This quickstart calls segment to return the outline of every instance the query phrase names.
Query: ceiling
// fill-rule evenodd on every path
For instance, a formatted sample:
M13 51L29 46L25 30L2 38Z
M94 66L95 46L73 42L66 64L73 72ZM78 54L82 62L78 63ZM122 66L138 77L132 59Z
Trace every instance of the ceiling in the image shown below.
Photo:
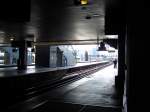
M33 41L37 44L85 44L89 43L90 44L97 43L97 38L102 39L107 38L104 34L105 13L104 8L105 10L105 5L104 0L89 0L89 4L84 6L78 5L79 6L74 5L74 4L73 0L68 0L62 1L62 0L50 2L52 0L31 0L31 6L30 21L28 22L14 22L0 21L0 43L7 43L11 42L10 39L11 37L15 40L26 40Z

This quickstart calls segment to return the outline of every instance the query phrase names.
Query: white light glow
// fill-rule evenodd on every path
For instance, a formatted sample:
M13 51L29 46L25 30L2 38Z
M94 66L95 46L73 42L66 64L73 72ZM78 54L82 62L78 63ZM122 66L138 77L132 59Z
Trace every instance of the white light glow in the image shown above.
M92 49L97 47L97 45L74 45L73 47L74 49L83 50L89 51L92 50Z
M118 39L118 35L106 35L105 37L109 39Z
M10 41L13 41L15 39L11 38Z

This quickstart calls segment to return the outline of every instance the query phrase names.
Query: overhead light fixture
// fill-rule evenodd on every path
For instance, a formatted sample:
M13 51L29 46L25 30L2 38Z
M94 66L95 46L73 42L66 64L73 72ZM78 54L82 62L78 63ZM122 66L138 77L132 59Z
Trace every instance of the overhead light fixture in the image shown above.
M88 0L74 0L74 4L77 5L87 5L88 4Z
M10 41L14 41L15 37L10 37Z
M81 1L81 5L87 5L88 4L88 0L81 0L80 3Z
M15 39L12 38L9 40L13 41Z
M118 39L118 35L105 35L105 38L110 39Z
M100 14L95 13L94 12L93 17L100 17Z

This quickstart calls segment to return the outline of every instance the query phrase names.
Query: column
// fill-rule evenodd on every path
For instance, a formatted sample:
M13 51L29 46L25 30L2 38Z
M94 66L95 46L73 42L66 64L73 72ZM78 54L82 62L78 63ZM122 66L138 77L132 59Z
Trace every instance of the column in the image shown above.
M35 61L36 67L50 67L50 46L48 45L37 45L36 48L36 54Z
M120 94L123 94L124 85L125 75L125 32L123 31L121 31L118 36L118 74L115 78L115 85L118 90L120 90Z
M18 42L19 44L18 48L19 46L19 58L17 62L18 69L21 70L28 68L27 67L27 42L24 40Z

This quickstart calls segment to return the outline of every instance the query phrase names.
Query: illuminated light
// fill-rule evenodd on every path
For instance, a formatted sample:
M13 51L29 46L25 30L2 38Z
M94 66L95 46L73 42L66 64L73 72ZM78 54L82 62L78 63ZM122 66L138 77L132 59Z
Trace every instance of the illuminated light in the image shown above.
M11 38L10 41L13 41L14 39L15 38Z
M118 39L118 35L106 35L106 38L111 39Z
M93 17L100 17L100 14L95 14L97 13L93 14Z
M14 41L16 39L14 38L16 37L12 36L8 38L11 40L9 41Z
M81 1L81 5L87 5L88 4L88 0L81 0L80 3Z

